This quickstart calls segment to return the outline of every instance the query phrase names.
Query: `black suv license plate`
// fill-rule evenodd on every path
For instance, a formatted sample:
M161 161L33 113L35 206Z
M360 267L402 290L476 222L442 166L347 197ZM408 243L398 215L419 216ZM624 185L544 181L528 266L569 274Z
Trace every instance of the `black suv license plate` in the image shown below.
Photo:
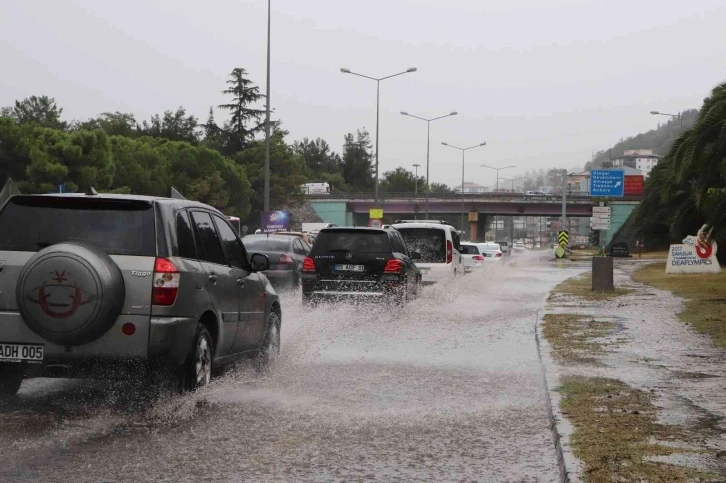
M333 269L337 272L361 272L365 271L365 267L363 265L341 264L336 264Z

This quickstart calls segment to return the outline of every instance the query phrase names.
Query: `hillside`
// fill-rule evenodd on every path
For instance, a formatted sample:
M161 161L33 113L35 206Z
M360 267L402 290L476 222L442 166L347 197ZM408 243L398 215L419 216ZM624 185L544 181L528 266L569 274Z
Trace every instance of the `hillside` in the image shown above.
M608 161L611 157L616 158L622 155L625 150L636 149L652 149L654 153L660 156L664 156L667 152L673 142L681 132L681 120L677 119L668 119L664 124L660 124L656 129L622 140L610 148L610 150L599 151L591 162L586 163L585 170L602 167L603 163ZM692 127L698 114L698 110L692 109L682 112L684 130ZM666 120L664 116L662 119Z

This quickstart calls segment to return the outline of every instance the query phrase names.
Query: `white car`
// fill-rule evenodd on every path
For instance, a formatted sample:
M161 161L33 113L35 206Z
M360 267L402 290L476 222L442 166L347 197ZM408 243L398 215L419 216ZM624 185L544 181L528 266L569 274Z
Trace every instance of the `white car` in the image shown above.
M460 250L464 266L465 273L471 273L477 268L482 266L485 262L485 258L476 244L463 242Z
M494 262L501 262L504 258L504 253L501 247L498 243L491 242L487 243L482 243L477 245L480 251L484 258L485 263Z
M432 284L451 277L464 274L464 266L460 250L460 239L454 227L445 222L428 220L422 221L409 220L405 221L398 221L393 225L401 234L410 252L417 252L421 254L421 259L415 263L422 273L422 284Z
M520 241L513 243L513 250L516 251L524 251L525 249L525 245Z

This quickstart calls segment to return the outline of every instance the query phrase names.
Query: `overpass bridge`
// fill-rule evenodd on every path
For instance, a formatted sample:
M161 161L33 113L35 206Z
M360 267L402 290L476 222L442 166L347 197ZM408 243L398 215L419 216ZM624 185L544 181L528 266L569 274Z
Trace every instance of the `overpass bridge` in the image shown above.
M562 207L562 195L557 193L545 195L528 195L524 193L508 192L485 192L458 194L429 194L429 219L446 219L459 228L464 229L469 219L469 213L475 213L480 225L486 225L487 219L498 217L560 217ZM426 202L423 194L409 193L379 193L379 201L375 202L373 193L342 193L306 195L306 199L323 221L345 226L368 224L370 209L379 208L384 212L383 223L392 223L397 219L425 218ZM566 209L568 218L573 217L588 218L592 216L592 209L601 199L592 197L586 192L574 192L567 192ZM642 196L620 198L608 204L621 206L623 223L633 209L641 201ZM460 227L462 211L467 221L464 227ZM613 220L617 226L610 228L613 233L619 228L620 224ZM468 227L472 232L477 228L475 223Z

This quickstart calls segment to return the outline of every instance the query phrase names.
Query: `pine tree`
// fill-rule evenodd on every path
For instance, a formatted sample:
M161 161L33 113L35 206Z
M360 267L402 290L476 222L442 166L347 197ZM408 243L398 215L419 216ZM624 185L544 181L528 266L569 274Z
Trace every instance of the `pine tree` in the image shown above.
M259 93L259 88L246 78L247 72L241 68L234 68L227 83L230 87L221 92L233 95L233 103L219 105L218 107L230 111L231 117L225 127L228 137L227 154L233 154L248 146L253 139L255 134L264 128L264 123L259 122L265 111L249 107L266 96ZM252 121L255 125L249 126Z

